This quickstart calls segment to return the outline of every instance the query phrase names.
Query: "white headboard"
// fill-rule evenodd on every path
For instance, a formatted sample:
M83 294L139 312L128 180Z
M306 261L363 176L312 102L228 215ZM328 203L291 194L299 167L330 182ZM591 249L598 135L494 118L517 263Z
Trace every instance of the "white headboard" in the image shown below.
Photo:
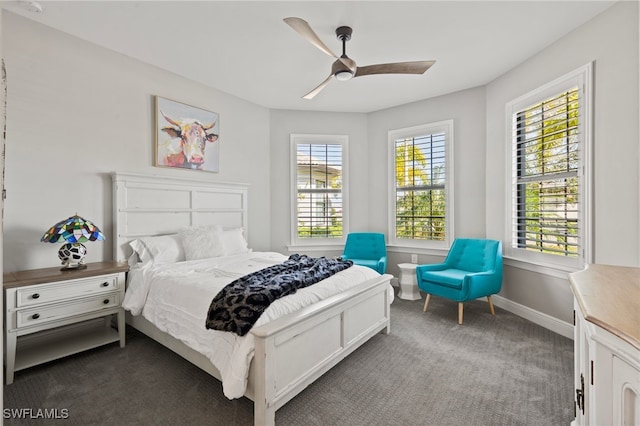
M226 228L243 227L245 238L248 238L247 218L248 214L247 206L248 188L247 184L210 182L200 180L163 176L112 172L114 204L114 259L125 262L131 253L128 243L137 238L175 233L181 229L190 226L218 224Z

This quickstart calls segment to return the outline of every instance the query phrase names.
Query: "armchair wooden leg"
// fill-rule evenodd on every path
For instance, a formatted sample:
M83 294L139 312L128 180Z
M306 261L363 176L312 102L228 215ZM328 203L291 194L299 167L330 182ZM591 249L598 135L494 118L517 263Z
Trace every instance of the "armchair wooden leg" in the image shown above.
M428 305L430 300L431 295L427 293L425 303L424 305L423 312L426 312L427 310Z
M491 314L494 315L495 315L495 312L491 297L492 296L487 296L489 306Z
M458 319L459 325L462 325L463 323L463 303L461 302L459 302L458 307Z

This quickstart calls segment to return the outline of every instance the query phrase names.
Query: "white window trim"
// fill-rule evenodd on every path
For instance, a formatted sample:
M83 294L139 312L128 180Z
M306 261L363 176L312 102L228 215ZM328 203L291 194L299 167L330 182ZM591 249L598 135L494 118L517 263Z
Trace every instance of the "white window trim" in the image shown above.
M454 163L453 159L454 135L454 119L442 121L388 131L388 206L388 246L392 251L403 252L405 248L412 253L437 254L448 251L454 238ZM395 154L395 141L402 138L420 136L444 131L447 135L447 141L445 149L446 179L445 185L446 203L446 220L445 241L396 239L396 225L395 221L396 207Z
M290 243L286 247L291 251L300 248L310 251L315 251L334 250L339 246L344 246L349 229L349 201L348 190L349 186L348 171L349 167L348 158L348 135L342 135L297 134L290 134L290 222ZM297 184L296 180L297 160L297 144L340 144L342 148L342 206L343 238L298 238L297 229Z
M505 233L504 256L508 260L504 263L521 268L551 275L566 277L566 273L583 269L585 265L592 262L593 250L592 194L593 186L592 146L593 104L592 73L593 63L589 63L507 103L505 112L506 158L505 186L506 190ZM581 244L578 258L569 258L556 255L534 252L512 247L513 231L513 216L512 211L513 205L513 149L512 118L514 113L536 103L553 96L573 86L578 86L581 97L581 115L582 119L579 124L579 131L584 136L581 142L582 157L578 177L582 196L579 219L580 223L579 240Z

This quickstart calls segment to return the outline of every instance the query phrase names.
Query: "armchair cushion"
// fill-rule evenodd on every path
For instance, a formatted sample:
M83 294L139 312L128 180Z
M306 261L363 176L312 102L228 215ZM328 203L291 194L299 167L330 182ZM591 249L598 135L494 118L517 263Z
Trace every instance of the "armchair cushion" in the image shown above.
M377 271L379 263L378 260L362 259L353 259L351 258L347 260L351 260L354 264L368 267Z
M465 276L470 273L467 271L456 269L446 269L448 270L436 271L427 271L423 272L421 277L423 281L437 282L440 285L456 289L461 289Z

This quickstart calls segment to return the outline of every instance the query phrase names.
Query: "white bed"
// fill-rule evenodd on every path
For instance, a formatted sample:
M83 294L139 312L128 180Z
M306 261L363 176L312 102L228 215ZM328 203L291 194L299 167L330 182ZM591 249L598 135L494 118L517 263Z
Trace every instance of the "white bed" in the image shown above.
M124 306L136 314L127 313L127 323L179 354L223 382L224 395L232 399L244 395L254 401L254 425L275 425L275 411L354 350L379 332L389 333L390 305L393 297L389 282L391 275L380 275L369 269L354 266L295 294L278 300L269 307L246 336L204 329L203 305L207 307L219 289L239 276L282 261L288 257L275 253L242 252L211 258L133 268L129 278L134 286L128 288ZM213 183L204 181L120 173L114 173L115 258L124 262L132 254L128 244L133 240L174 233L185 227L219 225L227 229L242 228L247 234L247 189L246 185ZM212 282L203 286L202 279L205 275ZM224 348L222 352L210 350L213 346ZM196 299L183 296L195 291ZM189 334L187 330L196 330L199 322L201 329ZM155 299L158 294L164 294L165 299ZM156 300L172 300L167 305Z

